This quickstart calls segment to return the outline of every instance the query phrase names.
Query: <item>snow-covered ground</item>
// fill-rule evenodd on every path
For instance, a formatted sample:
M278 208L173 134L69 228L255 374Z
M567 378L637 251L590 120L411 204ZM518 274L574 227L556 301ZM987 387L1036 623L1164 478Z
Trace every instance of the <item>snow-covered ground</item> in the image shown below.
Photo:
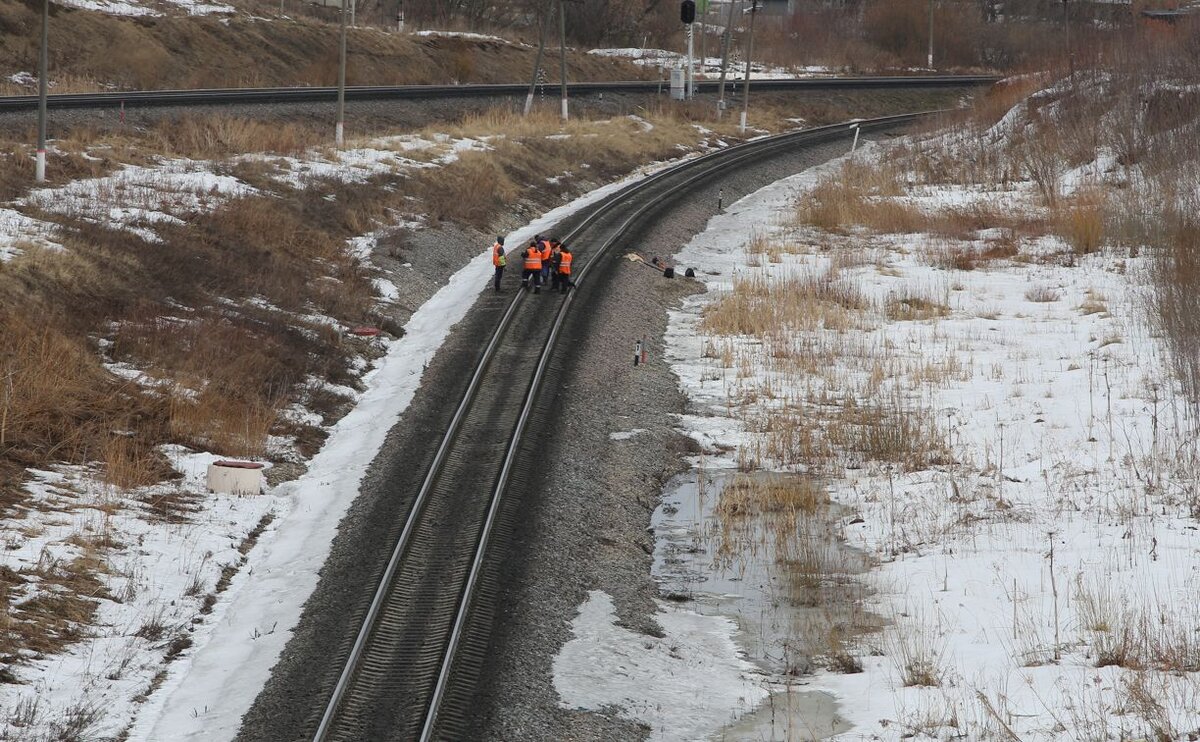
M146 3L135 0L55 0L55 2L64 6L95 11L117 16L160 16L164 14L162 8L174 8L185 12L190 15L232 14L236 11L233 6L222 3L211 3L194 0L160 0L154 3Z
M669 355L694 408L680 426L708 449L702 464L709 470L748 465L826 474L844 538L878 565L864 579L872 594L865 607L887 625L854 641L860 674L817 673L807 687L831 693L853 727L836 739L1183 739L1200 732L1200 581L1195 442L1159 339L1147 331L1147 259L1105 251L1063 261L1070 249L1051 235L1028 241L1020 259L1001 259L967 271L937 266L946 242L921 235L836 237L789 225L798 199L813 188L818 172L780 182L733 205L677 256L680 266L695 266L710 292L686 301L668 331ZM611 703L653 727L655 740L697 739L692 709L671 699L682 686L722 706L727 720L749 712L766 693L745 693L735 705L725 697L748 677L727 655L714 679L691 670L685 655L667 681L661 676L628 689L624 669L580 679L560 672L555 682L573 706L599 709ZM792 330L763 336L717 336L702 327L704 312L735 287L802 286L813 280L854 288L864 299L854 316L795 323ZM795 422L829 430L838 423L829 409L882 405L913 440L933 455L913 471L842 449L826 461L805 459L773 433ZM634 652L636 640L608 624L590 602L581 612L568 654ZM1037 199L1028 182L1004 193L932 187L913 194L926 207L991 199L1030 209ZM697 600L698 609L735 616L749 592ZM754 239L786 246L778 251L748 251ZM707 728L712 738L737 739L718 724ZM732 633L732 626L711 621L705 630ZM1088 170L1105 172L1103 156ZM1065 178L1067 190L1087 179ZM761 677L764 688L785 679ZM978 247L992 234L959 247Z
M255 190L235 177L213 173L213 163L174 158L151 166L128 166L109 176L72 181L63 187L43 188L32 191L20 204L32 206L47 212L126 229L152 242L159 241L153 225L160 223L184 224L189 216L213 210L230 199L252 195ZM16 232L29 231L35 226L27 223L17 225ZM0 240L5 239L9 231L0 222Z
M620 48L590 49L588 53L597 56L625 59L637 65L669 69L686 67L686 54L662 49ZM755 63L751 65L750 79L791 79L797 76L817 76L835 74L836 71L824 66L808 66L792 68L768 67ZM697 75L719 76L722 62L720 57L700 56L698 45L694 50L695 55L693 59L694 69ZM745 60L729 59L727 67L728 79L742 79L745 73Z

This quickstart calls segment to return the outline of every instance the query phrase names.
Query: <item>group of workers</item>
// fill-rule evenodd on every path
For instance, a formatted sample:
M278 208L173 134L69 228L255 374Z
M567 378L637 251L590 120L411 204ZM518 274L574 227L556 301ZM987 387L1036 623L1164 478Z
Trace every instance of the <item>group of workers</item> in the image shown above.
M573 256L569 248L558 240L537 235L520 254L523 267L521 286L524 290L539 293L542 286L550 281L550 290L565 293L575 285L571 278ZM494 288L496 292L500 292L502 275L507 263L503 236L498 236L492 248L492 261L495 269Z

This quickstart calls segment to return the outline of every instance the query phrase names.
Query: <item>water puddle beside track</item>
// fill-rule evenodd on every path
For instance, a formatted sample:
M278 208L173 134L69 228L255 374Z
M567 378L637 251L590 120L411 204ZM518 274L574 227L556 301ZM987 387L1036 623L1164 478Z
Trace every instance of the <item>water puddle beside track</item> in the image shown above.
M749 661L762 670L770 695L759 707L709 735L712 740L821 740L851 728L839 715L836 699L821 691L806 690L805 675L820 667L852 672L854 660L847 646L855 636L878 626L878 619L861 609L865 589L856 577L870 567L866 557L845 545L837 532L845 514L829 503L819 482L799 475L761 474L695 470L671 480L651 521L656 537L654 573L664 600L700 614L726 616L739 626L735 639Z

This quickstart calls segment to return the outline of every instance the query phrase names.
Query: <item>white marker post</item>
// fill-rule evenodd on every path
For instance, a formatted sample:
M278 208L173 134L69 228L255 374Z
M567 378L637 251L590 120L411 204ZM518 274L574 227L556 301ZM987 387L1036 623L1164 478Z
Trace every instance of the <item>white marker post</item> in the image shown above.
M39 54L39 97L38 120L38 139L36 152L35 181L43 184L45 180L47 146L46 142L47 134L48 59L48 42L49 0L44 0L42 11L41 46Z
M854 135L851 152L853 153L856 149L860 131L860 127L858 123L854 123L848 127L854 131Z

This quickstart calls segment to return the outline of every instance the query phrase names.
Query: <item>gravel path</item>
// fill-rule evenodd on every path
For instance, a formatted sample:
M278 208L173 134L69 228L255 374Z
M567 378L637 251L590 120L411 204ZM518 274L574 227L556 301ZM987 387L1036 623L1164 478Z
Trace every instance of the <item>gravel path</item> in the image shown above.
M692 449L691 441L674 431L672 414L685 410L677 380L662 359L662 337L667 324L667 310L700 285L689 279L666 280L651 269L610 256L621 263L597 284L586 288L602 297L570 326L566 340L579 350L555 384L562 416L547 436L547 468L523 495L527 503L502 601L508 612L496 623L490 677L482 683L479 718L471 740L641 740L649 731L615 715L559 709L551 675L552 658L570 637L569 625L590 589L612 594L621 625L658 636L654 615L657 588L650 575L654 536L648 529L665 481L685 465L681 457ZM844 153L847 146L838 142L777 159L751 173L737 172L689 199L629 242L644 252L670 255L701 230L715 211L719 186L727 204L765 185ZM644 335L649 338L649 364L633 368L633 343ZM645 430L628 440L610 440L610 432Z

